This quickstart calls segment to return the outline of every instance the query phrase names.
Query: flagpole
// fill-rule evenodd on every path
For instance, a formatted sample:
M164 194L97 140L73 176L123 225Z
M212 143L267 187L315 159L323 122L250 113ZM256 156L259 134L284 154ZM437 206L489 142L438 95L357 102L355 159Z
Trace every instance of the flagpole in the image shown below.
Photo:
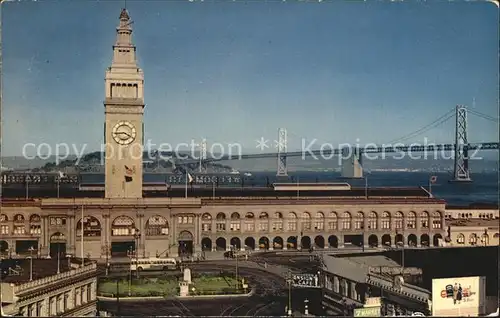
M301 198L300 197L300 192L299 181L299 177L297 177L297 199Z
M83 267L85 263L84 262L84 207L82 203L81 212L81 251L82 265Z
M57 198L61 197L60 196L60 176L57 180Z
M30 181L26 180L26 201L28 200L29 196L29 182Z
M432 176L429 180L429 193L432 198Z
M185 182L185 198L189 197L188 196L188 173L186 169Z
M215 200L215 190L216 192L215 185L215 180L213 183L213 194L212 192L213 196L213 200Z

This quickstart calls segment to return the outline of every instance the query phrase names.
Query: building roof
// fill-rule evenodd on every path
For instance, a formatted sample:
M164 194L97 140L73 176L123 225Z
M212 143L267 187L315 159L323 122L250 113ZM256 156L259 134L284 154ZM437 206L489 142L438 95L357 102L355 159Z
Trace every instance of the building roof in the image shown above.
M11 283L18 285L30 281L30 259L2 259L1 263L2 277L2 282L7 283ZM57 259L42 259L32 258L33 280L40 279L57 274L58 263ZM66 272L72 269L71 265L76 266L81 265L81 259L71 258L73 259L65 258L61 258L59 261L59 265L60 273ZM93 261L86 260L84 265L89 265Z
M348 254L327 255L323 257L324 270L331 273L348 279L356 282L367 283L398 293L410 298L425 302L429 299L430 293L426 289L413 285L404 283L400 290L393 287L393 275L387 274L372 273L369 268L378 267L391 267L400 268L399 264L393 260L383 255L367 253L356 256L351 256Z
M369 199L388 199L411 200L422 200L430 202L434 202L445 203L441 199L429 198L428 193L424 189L417 187L410 188L396 187L379 187L366 189L362 188L353 188L350 190L323 190L301 191L299 197L310 197L338 199L366 199L366 192ZM193 187L189 187L187 192L190 198L211 198L215 195L216 198L265 198L276 199L297 197L297 191L276 191L272 188L268 187L217 187L207 186L197 186ZM29 198L55 198L59 196L61 198L80 198L84 197L93 198L97 198L104 197L104 191L85 191L81 190L76 186L70 186L60 187L58 191L57 186L50 187L46 185L42 186L30 186L28 190L23 186L15 186L3 187L2 192L2 199L25 199L27 192ZM166 191L143 191L143 197L149 197L181 198L185 196L185 187L177 186L172 186Z
M446 224L449 226L466 227L491 227L498 228L500 227L499 220L500 219L454 219L450 220L446 220Z

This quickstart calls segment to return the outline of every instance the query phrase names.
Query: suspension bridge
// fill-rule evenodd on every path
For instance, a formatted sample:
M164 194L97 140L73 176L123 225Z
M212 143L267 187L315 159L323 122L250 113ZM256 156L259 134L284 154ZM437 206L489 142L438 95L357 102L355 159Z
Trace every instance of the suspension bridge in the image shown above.
M172 156L172 161L176 166L194 165L202 171L207 162L271 158L277 158L277 177L288 178L287 163L287 158L294 157L320 156L324 157L342 156L342 177L349 178L363 178L362 160L363 154L372 153L409 153L428 152L447 151L454 152L454 170L451 182L472 182L469 167L470 153L482 150L499 150L499 141L491 142L468 143L468 113L489 121L498 123L498 119L481 113L461 105L457 106L427 125L409 134L378 147L348 146L336 149L327 149L287 152L287 130L282 128L278 129L277 152L252 154L224 155L211 158L207 152L206 140L200 144L200 159L181 159L180 153L176 154L155 152L157 159L164 155ZM401 142L422 134L443 124L455 117L455 143L445 144L413 145L406 145Z

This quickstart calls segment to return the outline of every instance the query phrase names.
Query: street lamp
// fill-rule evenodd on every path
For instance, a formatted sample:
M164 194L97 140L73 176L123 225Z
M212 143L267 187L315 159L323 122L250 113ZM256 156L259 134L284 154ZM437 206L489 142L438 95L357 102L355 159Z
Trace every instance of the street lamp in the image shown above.
M135 246L135 250L136 266L136 277L139 278L138 261L138 250L139 242L141 235L140 230L136 228L135 229L134 234L133 234Z
M292 316L292 296L291 292L293 280L292 274L291 270L289 270L286 281L287 281L288 285L288 303L287 312L288 316Z
M29 249L30 253L30 281L34 280L33 279L33 258L32 256L34 249L32 245Z
M236 284L236 288L237 290L239 286L238 275L238 260L237 247L236 245L232 245L233 253L234 258L235 256L236 264L235 272Z
M105 245L106 253L105 251L106 255L105 253L106 259L106 270L105 275L108 276L109 272L109 266L110 268L108 253L110 252L108 251L109 249L107 242Z
M132 253L132 249L130 246L129 253L130 266L129 273L128 291L128 295L130 298L131 294L131 290L132 272L132 260L133 256ZM136 262L135 267L136 273L138 270L138 265Z

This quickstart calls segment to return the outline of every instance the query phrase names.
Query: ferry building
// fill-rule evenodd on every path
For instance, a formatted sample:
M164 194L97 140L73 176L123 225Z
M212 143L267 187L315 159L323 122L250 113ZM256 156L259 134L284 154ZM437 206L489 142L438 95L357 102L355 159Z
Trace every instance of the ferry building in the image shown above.
M181 253L236 249L293 249L300 248L335 249L350 245L366 246L397 245L418 246L439 245L446 236L445 221L445 201L432 197L424 188L379 188L359 189L344 185L301 185L300 198L294 185L277 188L217 188L215 195L211 186L190 188L186 197L183 189L171 188L164 184L144 184L142 159L144 99L144 74L136 62L136 48L133 44L131 22L128 12L124 9L120 14L111 64L105 74L104 118L106 153L104 184L78 185L69 193L56 196L56 185L52 184L49 189L32 185L28 199L22 191L10 191L5 187L2 192L2 208L0 218L0 249L3 254L14 257L35 252L41 257L59 252L80 256L82 236L85 256L97 259L122 256L130 251L137 252L140 257L175 256Z

